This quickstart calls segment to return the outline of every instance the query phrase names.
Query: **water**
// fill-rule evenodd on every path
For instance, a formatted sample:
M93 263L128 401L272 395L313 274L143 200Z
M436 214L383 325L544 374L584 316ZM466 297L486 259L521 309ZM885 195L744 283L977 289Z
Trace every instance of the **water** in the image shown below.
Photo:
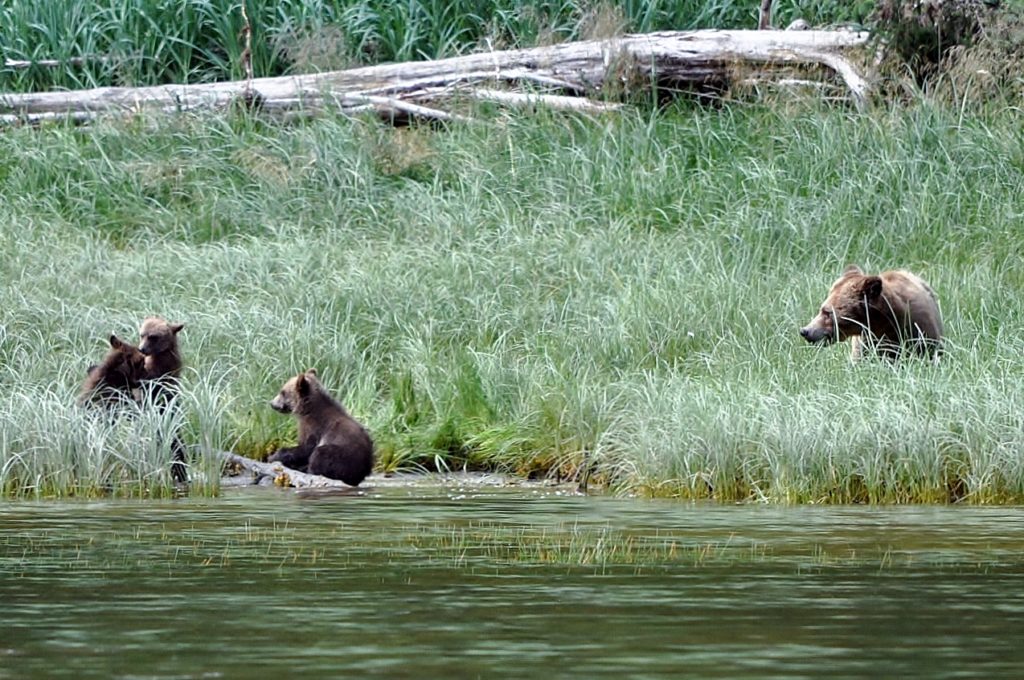
M254 677L515 678L673 678L1022 677L1024 660L1024 511L1018 508L944 507L803 507L729 506L566 495L539 488L375 487L362 496L304 498L276 489L229 490L222 498L200 500L6 503L0 525L0 678L250 678Z

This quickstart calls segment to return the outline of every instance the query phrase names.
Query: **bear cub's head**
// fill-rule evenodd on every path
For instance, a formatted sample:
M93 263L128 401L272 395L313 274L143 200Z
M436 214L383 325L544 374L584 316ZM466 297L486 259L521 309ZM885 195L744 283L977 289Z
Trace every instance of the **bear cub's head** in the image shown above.
M160 317L146 317L139 328L140 340L139 350L145 355L150 356L162 354L176 349L176 336L183 328L185 324L172 324Z
M100 364L90 366L78 401L83 404L90 402L100 404L135 399L134 392L140 385L140 380L145 370L144 366L145 358L135 346L120 339L112 333L109 339L110 349Z
M310 369L298 374L290 379L284 384L276 397L270 402L270 406L275 410L281 413L299 415L303 413L305 405L309 402L310 396L321 390L315 369Z
M866 330L869 312L882 294L883 282L879 276L867 276L857 265L849 265L834 283L818 314L812 319L808 325L800 329L800 334L807 342L826 344L843 341L852 336L859 336Z
M133 389L139 385L139 380L144 370L145 357L137 347L120 339L115 334L111 334L109 341L111 348L100 367L104 374L106 382L112 386L128 389Z

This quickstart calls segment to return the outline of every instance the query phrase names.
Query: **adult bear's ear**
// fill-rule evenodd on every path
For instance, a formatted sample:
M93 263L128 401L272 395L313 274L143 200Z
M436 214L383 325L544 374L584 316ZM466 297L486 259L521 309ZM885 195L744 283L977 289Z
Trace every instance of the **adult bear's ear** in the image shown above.
M110 335L109 342L111 348L116 349L120 349L125 343L113 333Z
M842 271L842 276L857 275L862 275L863 273L862 269L858 265L854 264L850 264Z
M315 368L310 368L305 371L306 374L311 376L316 377L318 376L317 372Z
M869 300L873 300L881 296L883 285L882 279L878 276L872 276L864 279L861 285L862 296Z

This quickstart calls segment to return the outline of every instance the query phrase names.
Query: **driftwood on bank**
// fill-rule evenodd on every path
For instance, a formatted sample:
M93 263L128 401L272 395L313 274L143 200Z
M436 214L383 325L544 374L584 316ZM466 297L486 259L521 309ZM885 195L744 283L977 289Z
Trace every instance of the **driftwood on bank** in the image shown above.
M102 63L110 61L105 57L84 56L86 57L72 57L64 59L49 59L27 60L5 58L2 63L2 68L10 70L23 70L31 68L60 68L68 66L82 66L94 63Z
M267 463L258 461L227 451L216 452L226 464L238 466L254 475L254 484L260 483L261 478L269 478L275 485L287 487L304 488L315 488L348 489L354 488L342 482L319 475L305 473L285 467L280 463Z
M607 102L625 92L636 93L657 87L662 92L720 93L737 81L779 81L797 76L818 80L837 79L857 106L865 104L869 84L854 64L869 39L866 32L808 30L804 31L699 30L683 32L662 32L507 51L494 51L438 60L379 65L324 73L191 85L170 85L134 88L107 87L90 90L0 95L0 123L36 122L64 115L81 122L109 113L127 115L148 111L171 113L221 109L242 101L266 111L289 115L308 115L325 109L450 120L460 117L445 108L463 99L486 99L509 105L558 107L602 112L616 106Z

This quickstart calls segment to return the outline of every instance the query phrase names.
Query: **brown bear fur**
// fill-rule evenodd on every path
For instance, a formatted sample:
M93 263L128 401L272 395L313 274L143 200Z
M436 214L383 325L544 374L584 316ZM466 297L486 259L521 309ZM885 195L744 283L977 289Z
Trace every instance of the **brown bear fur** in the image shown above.
M271 462L277 461L292 469L340 480L352 486L358 486L372 471L374 460L372 439L363 426L348 414L341 404L331 397L317 378L315 370L311 369L288 380L270 404L278 412L294 414L298 420L298 447L280 449L267 459Z
M124 341L113 334L109 337L110 349L101 363L90 367L78 399L79 404L112 407L127 401L134 401L144 372L144 356L137 347Z
M834 283L818 314L799 333L808 342L825 344L852 339L851 357L856 360L861 357L865 349L895 360L908 352L937 359L941 350L943 327L935 293L928 284L915 274L902 270L887 271L877 275L866 275L858 266L850 265Z
M176 335L183 329L184 324L172 324L160 317L152 316L145 318L139 328L140 341L139 350L145 357L142 379L143 396L162 411L170 406L178 392L180 373L183 365ZM185 462L186 458L184 446L179 437L175 434L171 443L172 455L171 473L177 483L185 483L188 479Z
M172 324L159 317L147 317L142 323L139 330L140 338L139 350L145 355L145 367L144 380L162 380L162 388L171 392L176 391L178 378L182 367L182 361L177 339L177 335L185 324ZM167 399L174 394L160 395Z

